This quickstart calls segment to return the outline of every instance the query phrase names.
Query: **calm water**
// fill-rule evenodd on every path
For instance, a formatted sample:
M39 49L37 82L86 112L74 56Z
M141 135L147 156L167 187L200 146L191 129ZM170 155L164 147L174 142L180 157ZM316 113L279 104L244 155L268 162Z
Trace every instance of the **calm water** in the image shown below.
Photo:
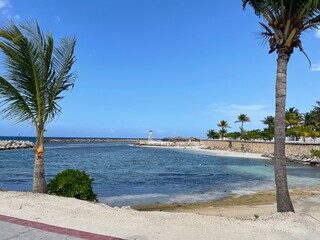
M101 202L105 202L113 206L131 205L160 202L205 201L219 198L232 193L248 193L259 190L274 188L273 166L271 160L261 160L212 156L182 149L180 150L172 149L136 147L128 143L47 143L45 147L45 164L47 181L63 169L74 168L85 171L95 179L93 186ZM32 190L33 154L32 149L0 151L0 188L7 190ZM320 168L297 165L288 166L289 182L292 187L320 186Z

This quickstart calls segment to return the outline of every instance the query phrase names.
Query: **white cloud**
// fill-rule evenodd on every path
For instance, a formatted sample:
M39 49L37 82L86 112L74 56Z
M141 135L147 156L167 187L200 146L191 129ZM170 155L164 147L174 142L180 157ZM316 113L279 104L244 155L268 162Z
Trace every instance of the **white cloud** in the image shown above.
M311 71L320 71L320 63L316 64L312 64L311 69Z
M0 0L0 8L12 7L11 6L11 5L9 1L7 0Z
M230 116L239 115L240 113L244 113L245 114L259 112L263 111L263 112L267 110L268 107L265 105L258 105L260 104L254 105L244 105L230 104L228 105L224 103L217 103L219 104L214 104L210 107L212 112L217 112L226 114Z
M0 0L0 5L1 13L0 17L4 17L12 20L16 20L16 21L21 19L21 16L17 14L12 14L12 9L13 7L9 1L10 0Z
M320 29L317 29L315 34L316 38L320 38Z

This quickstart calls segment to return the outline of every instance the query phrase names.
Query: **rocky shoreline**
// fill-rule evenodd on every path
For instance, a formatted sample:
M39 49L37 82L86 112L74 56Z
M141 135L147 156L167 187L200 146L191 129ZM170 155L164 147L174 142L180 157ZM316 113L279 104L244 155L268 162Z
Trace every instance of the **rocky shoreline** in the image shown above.
M287 163L288 162L299 163L299 164L308 165L319 167L320 167L320 158L315 157L310 155L290 155L290 154L286 156ZM263 158L264 157L272 158L273 160L274 155L272 154L262 154Z
M20 149L29 148L33 148L35 144L33 142L27 141L8 140L1 140L0 143L0 150Z

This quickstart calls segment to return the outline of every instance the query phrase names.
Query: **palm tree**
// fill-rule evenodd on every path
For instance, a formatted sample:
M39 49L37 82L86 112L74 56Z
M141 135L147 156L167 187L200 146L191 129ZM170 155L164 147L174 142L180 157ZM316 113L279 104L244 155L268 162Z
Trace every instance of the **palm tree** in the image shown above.
M58 103L64 96L60 95L65 91L73 87L74 82L76 75L70 72L72 66L75 61L74 53L74 49L76 41L74 37L62 39L59 47L54 46L54 42L51 33L43 34L37 22L29 22L19 27L12 22L0 28L0 49L4 54L3 65L4 63L5 77L0 77L0 96L3 116L15 123L26 122L32 123L35 127L36 133L35 159L34 164L33 186L32 192L47 193L47 187L45 179L44 164L44 148L43 143L45 128L46 124L52 120L55 116L61 112L61 108Z
M221 128L219 132L221 136L222 139L224 139L224 137L227 132L227 128L230 128L230 126L227 121L223 120L221 120L219 124L216 125Z
M316 129L318 129L320 125L320 101L317 101L317 106L313 106L313 110L312 110L304 115L305 121L305 125L311 125L315 126Z
M300 114L299 110L294 107L287 109L285 115L286 127L288 128L300 125L303 121L303 116L304 115Z
M273 134L274 132L274 116L268 116L266 117L262 120L261 120L263 124L267 125L268 126L267 128L268 132Z
M209 140L210 138L213 139L219 138L219 134L213 129L211 129L207 131L207 136Z
M289 60L295 48L299 48L304 53L300 36L308 29L318 28L320 21L320 4L319 0L256 0L242 0L243 8L249 5L254 9L256 15L265 19L267 23L259 22L265 31L260 34L269 42L270 49L269 53L276 51L277 55L276 93L275 128L275 146L274 150L277 205L278 212L294 212L288 189L285 159L285 138L286 134L285 117L287 68Z
M243 123L246 122L250 122L250 118L245 114L240 114L237 118L238 120L234 122L236 123L241 122L240 133L241 131L241 140L243 137L244 130L243 126Z

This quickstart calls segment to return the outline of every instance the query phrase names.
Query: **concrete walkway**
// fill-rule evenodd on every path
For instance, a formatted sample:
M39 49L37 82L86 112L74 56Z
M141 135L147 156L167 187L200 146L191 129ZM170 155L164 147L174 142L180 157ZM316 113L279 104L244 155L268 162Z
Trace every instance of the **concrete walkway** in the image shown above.
M0 240L15 239L32 240L36 239L51 240L60 240L64 239L73 240L79 239L102 240L120 240L122 239L103 235L95 234L87 232L64 228L36 222L0 215Z

